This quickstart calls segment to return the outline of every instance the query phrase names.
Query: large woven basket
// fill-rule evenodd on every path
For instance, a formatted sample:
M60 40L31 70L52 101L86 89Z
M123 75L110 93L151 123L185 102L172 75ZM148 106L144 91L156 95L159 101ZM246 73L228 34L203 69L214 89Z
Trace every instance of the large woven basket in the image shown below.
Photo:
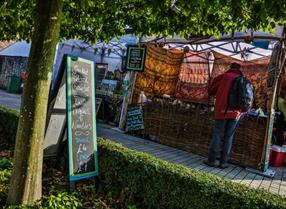
M149 138L163 144L171 146L207 157L209 144L212 136L213 126L214 121L212 115L208 114L205 107L197 104L188 105L184 104L176 104L162 99L158 99L144 106L144 127L145 125L144 135ZM231 151L230 161L239 165L249 167L258 168L262 154L266 122L264 119L260 119L255 117L244 117L239 123L233 143L232 153ZM221 148L225 142L222 138Z

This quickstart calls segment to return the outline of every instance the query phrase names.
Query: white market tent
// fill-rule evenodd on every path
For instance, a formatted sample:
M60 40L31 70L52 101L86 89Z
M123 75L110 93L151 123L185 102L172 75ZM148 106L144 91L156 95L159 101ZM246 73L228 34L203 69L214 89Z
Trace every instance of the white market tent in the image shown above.
M164 44L164 48L171 49L176 49L181 50L188 47L190 51L199 52L208 51L212 50L224 55L232 57L241 61L249 61L256 60L261 58L270 56L274 45L277 41L282 39L283 29L276 27L273 33L259 31L253 32L249 31L243 32L234 32L233 34L229 35L224 34L218 38L213 37L203 37L186 39L176 35L172 38L168 37L162 37L144 38L140 41L143 43L155 43Z

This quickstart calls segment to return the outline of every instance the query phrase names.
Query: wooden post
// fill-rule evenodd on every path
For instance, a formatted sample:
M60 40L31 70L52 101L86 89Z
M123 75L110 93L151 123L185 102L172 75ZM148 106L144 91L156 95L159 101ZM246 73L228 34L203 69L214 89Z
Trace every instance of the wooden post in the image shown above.
M272 136L272 132L275 115L275 106L277 93L279 82L280 76L283 68L285 64L285 60L286 58L284 42L281 43L280 51L278 57L278 71L273 84L272 91L269 98L270 104L266 105L269 107L267 107L269 114L268 116L266 130L264 143L262 156L261 159L261 167L262 171L266 172L268 168L269 160L270 148Z
M70 181L69 184L69 191L71 192L75 191L76 187L76 185L74 181Z
M214 61L214 57L211 51L210 53L209 51L208 56L208 80L207 82L208 88L211 82L211 72L213 69ZM209 115L210 112L210 96L208 92L207 105L207 111ZM211 61L210 59L211 57Z
M132 102L134 92L136 81L137 76L137 72L132 72L131 81L132 84L131 85L130 94L128 98L129 100L128 99L128 104L131 104Z
M128 105L129 104L132 102L132 97L133 91L135 84L135 72L127 72L129 75L129 80L127 94L128 95L124 96L122 106L120 120L119 124L119 128L122 130L124 130L126 119L126 117Z
M124 96L121 113L119 125L119 128L122 130L124 130L125 125L126 121L126 117L127 113L128 105L132 103L132 100L135 86L137 74L137 72L132 71L130 72L129 70L129 83L128 87L127 94L128 95ZM140 45L142 38L139 38L139 45Z

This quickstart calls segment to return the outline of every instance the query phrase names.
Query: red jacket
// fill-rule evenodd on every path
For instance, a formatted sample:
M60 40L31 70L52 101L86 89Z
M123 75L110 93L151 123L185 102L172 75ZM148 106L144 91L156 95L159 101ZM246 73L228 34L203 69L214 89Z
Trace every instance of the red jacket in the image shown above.
M232 119L236 118L240 116L241 110L234 110L236 109L227 108L227 106L227 104L229 92L231 88L233 80L239 76L242 75L242 71L235 69L230 69L223 74L215 78L209 87L209 93L210 95L214 95L216 96L215 107L215 119ZM228 112L225 112L226 108Z

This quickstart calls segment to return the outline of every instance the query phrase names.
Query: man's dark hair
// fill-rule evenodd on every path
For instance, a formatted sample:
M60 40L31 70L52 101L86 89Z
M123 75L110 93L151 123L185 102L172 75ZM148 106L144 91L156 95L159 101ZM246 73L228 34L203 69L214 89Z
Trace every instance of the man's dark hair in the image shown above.
M237 63L233 62L232 64L231 62L230 68L233 69L240 69L241 65Z

